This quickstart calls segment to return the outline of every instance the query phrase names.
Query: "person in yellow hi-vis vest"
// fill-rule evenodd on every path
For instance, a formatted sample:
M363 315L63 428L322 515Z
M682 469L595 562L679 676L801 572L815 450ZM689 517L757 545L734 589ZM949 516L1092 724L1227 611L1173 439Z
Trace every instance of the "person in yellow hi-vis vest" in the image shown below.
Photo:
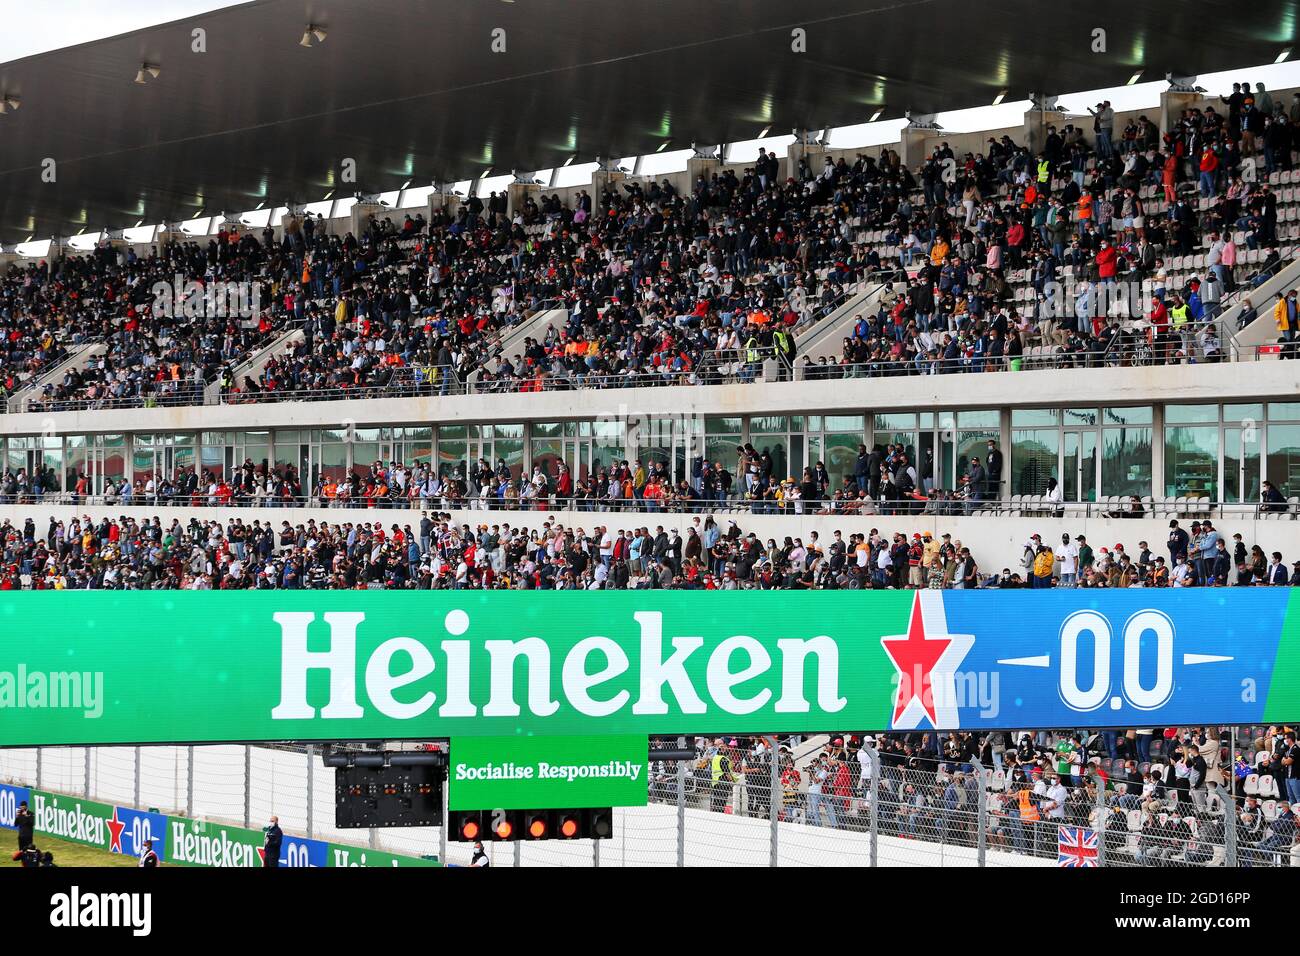
M1181 340L1183 352L1185 356L1189 355L1190 322L1189 307L1180 294L1174 294L1173 303L1168 310L1170 321L1171 332Z
M723 812L728 800L734 779L734 774L732 760L725 746L719 748L712 758L710 766L711 787L710 800L710 811L715 812Z

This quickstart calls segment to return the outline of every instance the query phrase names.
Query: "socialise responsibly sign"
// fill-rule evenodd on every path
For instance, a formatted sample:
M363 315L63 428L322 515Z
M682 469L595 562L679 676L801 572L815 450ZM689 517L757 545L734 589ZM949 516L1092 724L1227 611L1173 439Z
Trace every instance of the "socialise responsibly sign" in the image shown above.
M1249 589L862 592L466 592L9 592L0 601L0 746L232 741L456 738L475 736L785 732L829 730L1071 728L1262 723L1300 720L1300 598L1291 588Z
M115 854L140 858L147 839L162 862L187 866L236 868L264 866L265 841L263 831L198 819L163 814L16 785L0 784L0 829L14 830L18 808L25 802L33 814L34 841L39 848L45 836L90 846ZM286 867L436 867L435 861L285 834L281 844L279 864Z

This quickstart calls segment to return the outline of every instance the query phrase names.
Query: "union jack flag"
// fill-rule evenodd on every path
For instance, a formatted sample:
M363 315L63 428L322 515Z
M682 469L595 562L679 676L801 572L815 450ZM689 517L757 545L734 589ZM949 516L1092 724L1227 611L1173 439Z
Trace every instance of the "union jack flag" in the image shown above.
M1095 830L1079 827L1059 826L1058 831L1058 866L1071 868L1076 867L1098 867L1098 836Z

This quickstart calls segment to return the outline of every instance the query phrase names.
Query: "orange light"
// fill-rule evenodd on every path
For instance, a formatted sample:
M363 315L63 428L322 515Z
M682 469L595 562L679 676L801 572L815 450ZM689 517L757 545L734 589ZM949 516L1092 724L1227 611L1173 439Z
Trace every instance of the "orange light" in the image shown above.
M477 821L470 820L465 822L462 828L462 835L467 840L475 840L479 836L480 828Z
M513 832L513 826L507 819L499 825L496 831L497 837L501 839L509 839Z
M532 838L538 839L544 836L546 832L546 823L544 819L538 818L530 822L529 833Z
M560 830L562 835L567 838L571 838L575 836L578 830L578 821L571 817L563 820Z

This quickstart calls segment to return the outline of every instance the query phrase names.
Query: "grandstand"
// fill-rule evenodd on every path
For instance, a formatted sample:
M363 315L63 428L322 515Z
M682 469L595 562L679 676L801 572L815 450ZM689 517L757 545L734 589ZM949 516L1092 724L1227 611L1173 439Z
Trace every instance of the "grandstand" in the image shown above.
M982 44L994 28L952 4L933 41L970 50L970 65L943 79L882 48L880 90L863 100L861 50L909 38L908 4L829 2L817 22L841 35L813 58L757 68L754 88L772 89L757 114L722 77L803 29L770 3L743 3L750 29L738 36L718 10L636 3L644 32L614 42L608 61L555 63L535 47L567 32L606 35L585 3L448 12L448 30L521 52L504 76L464 49L400 78L386 65L428 55L402 28L419 5L391 0L317 24L298 0L262 0L4 65L0 203L0 613L50 615L118 633L134 599L160 615L227 600L245 622L286 594L280 627L320 591L359 592L377 608L470 626L465 607L508 609L494 626L557 617L555 596L483 592L606 591L611 620L639 599L692 610L710 634L724 612L696 610L708 599L755 623L828 603L826 631L854 632L907 683L886 618L913 635L1009 641L990 670L1050 665L1014 642L1047 633L1073 664L1081 613L1098 648L1159 644L1151 614L1179 628L1178 666L1264 667L1259 708L1243 712L1220 685L1178 679L1206 710L1168 710L1136 663L1084 708L1053 688L1051 726L1019 713L976 720L969 700L946 711L890 685L878 726L778 705L771 723L629 725L650 742L648 805L616 810L623 865L1045 865L1300 866L1300 756L1288 601L1300 579L1300 87L1245 83L1286 51L1225 17L1216 43L1175 44L1148 11L1125 11L1147 49L1103 65L1066 43L1082 13L1026 30L999 66ZM482 864L445 824L354 833L336 824L327 756L379 748L455 760L454 734L318 730L222 733L216 700L210 733L33 738L0 729L0 826L9 790L97 803L105 814L166 807L169 827L209 816L253 847L259 819L277 813L305 859ZM1050 88L1115 90L1145 74L1166 84L1146 107L1066 110L1061 96L1033 92L1016 124L950 132L935 115ZM599 839L488 847L491 865L611 865ZM1233 92L1174 72L1191 58L1205 71L1243 70ZM69 171L45 190L20 179L49 154ZM667 20L700 16L700 44L673 46ZM213 43L209 60L177 54L197 28ZM123 89L140 96L157 129L127 118ZM992 608L975 636L961 631L980 599ZM230 640L234 625L195 619L195 630ZM218 39L245 35L255 67ZM871 118L861 143L831 128ZM208 661L181 640L160 656ZM250 101L282 81L280 107ZM352 86L336 78L366 52ZM83 86L84 105L50 94Z

